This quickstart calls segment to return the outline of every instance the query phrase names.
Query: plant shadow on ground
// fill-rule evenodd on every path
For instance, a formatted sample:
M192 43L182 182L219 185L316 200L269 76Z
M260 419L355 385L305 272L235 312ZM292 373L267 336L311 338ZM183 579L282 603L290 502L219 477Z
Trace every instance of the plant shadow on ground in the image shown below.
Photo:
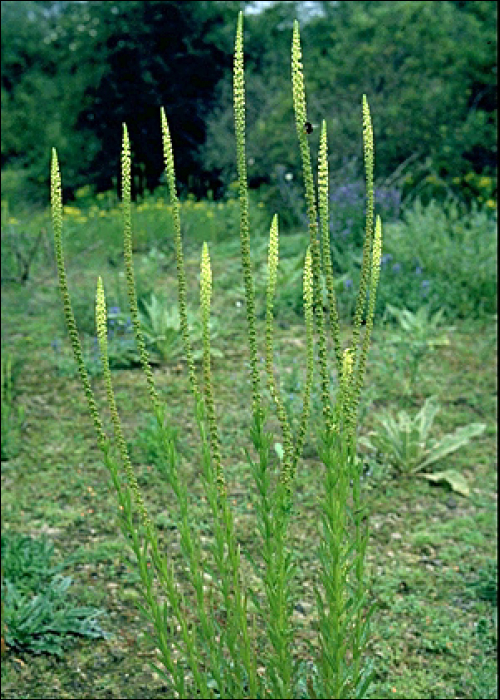
M427 395L437 394L443 407L434 427L438 434L477 420L487 423L486 433L440 463L443 469L452 466L464 475L472 488L469 499L417 478L396 478L387 470L377 475L367 462L365 485L371 516L371 536L368 559L372 574L371 597L377 602L370 651L377 672L368 698L461 698L494 697L496 645L496 553L495 328L492 322L458 322L450 345L436 348L424 358L416 394L410 398L401 391L401 376L381 371L387 328L375 329L361 424L363 433L375 427L378 411L420 406ZM61 658L8 650L2 662L2 698L168 698L170 687L149 668L155 652L137 608L135 568L130 564L115 521L115 500L95 440L83 393L76 377L60 376L50 344L62 319L55 278L42 284L4 288L2 342L22 368L16 378L16 403L25 409L18 454L2 464L2 510L4 531L38 537L45 533L54 543L56 563L72 555L72 594L79 604L107 610L100 622L111 638L100 640L75 639ZM256 556L252 482L241 447L248 445L250 384L246 356L240 351L245 335L245 309L237 281L239 274L239 249L223 243L212 246L215 318L226 319L215 342L225 358L213 360L217 410L221 420L223 458L241 548ZM164 544L174 560L180 557L176 517L156 462L154 435L146 408L149 402L141 372L133 369L114 371L117 401L141 487ZM296 511L291 531L297 554L297 656L309 661L308 640L315 642L314 593L318 515L317 498L319 462L314 442L308 441L297 480ZM206 539L211 536L199 475L199 449L186 372L179 357L154 369L155 379L176 430L183 473L189 486L192 519ZM304 370L299 359L305 328L292 312L276 320L276 364L293 415ZM155 280L155 288L172 288L175 271L171 262ZM198 280L199 250L187 256L187 280ZM93 290L97 271L86 266L85 278L78 271L80 285ZM92 380L98 399L105 405L105 388L99 376ZM188 290L193 309L198 309L198 284ZM313 420L319 416L319 400L313 396Z

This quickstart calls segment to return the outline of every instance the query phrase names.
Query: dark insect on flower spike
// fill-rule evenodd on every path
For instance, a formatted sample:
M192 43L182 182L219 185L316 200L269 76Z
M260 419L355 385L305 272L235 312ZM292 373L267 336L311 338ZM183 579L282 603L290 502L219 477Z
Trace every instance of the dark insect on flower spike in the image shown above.
M304 132L309 135L310 134L312 133L313 129L313 128L312 124L308 121L306 121L304 125Z

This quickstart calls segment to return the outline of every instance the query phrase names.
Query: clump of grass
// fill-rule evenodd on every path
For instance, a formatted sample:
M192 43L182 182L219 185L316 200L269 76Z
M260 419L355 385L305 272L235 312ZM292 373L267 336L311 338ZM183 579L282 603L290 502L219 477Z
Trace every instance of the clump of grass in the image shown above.
M319 205L317 209L307 131L307 114L298 22L294 24L292 50L292 86L298 141L302 160L310 236L302 274L305 327L305 380L296 430L292 430L274 371L274 307L279 261L279 221L274 215L270 227L266 297L265 378L272 406L264 404L256 327L256 300L250 244L250 221L245 149L245 85L243 61L243 16L240 12L236 34L234 72L234 100L239 191L240 233L251 386L252 425L246 453L256 492L256 525L262 560L254 561L240 548L228 491L215 388L212 381L210 312L213 292L210 252L206 241L201 250L200 301L202 349L202 377L198 378L186 297L187 284L171 136L165 112L161 111L162 134L177 266L179 327L200 439L200 475L210 516L211 540L205 546L192 522L188 486L179 467L175 432L155 385L138 308L133 261L131 209L131 162L128 132L124 124L122 160L124 251L130 317L156 423L155 450L165 479L175 498L184 570L174 571L168 553L162 550L134 472L118 414L109 365L107 309L103 282L97 279L96 324L108 404L116 448L105 430L87 374L67 284L62 245L62 207L60 174L55 150L52 162L52 198L54 235L61 293L70 338L102 454L116 492L120 527L136 558L143 612L153 627L158 651L158 672L170 682L176 697L296 697L299 692L309 697L363 698L372 677L365 655L372 609L368 598L365 569L368 523L361 493L361 475L356 453L356 428L373 322L381 259L381 221L374 221L373 172L373 134L366 96L362 107L367 193L365 240L351 347L341 347L329 242L327 143L326 122L322 124L318 172ZM322 420L317 428L323 466L319 556L319 580L316 587L318 651L314 663L305 669L297 657L292 614L296 598L294 551L289 538L289 526L294 514L294 485L308 428L315 364L314 345L319 347L319 377ZM330 391L329 343L333 344L338 390L333 402ZM273 405L281 427L281 443L276 443L267 426ZM279 471L272 469L271 446L281 445ZM254 590L248 583L249 565L262 584ZM329 304L323 311L323 283ZM180 588L181 573L187 587Z

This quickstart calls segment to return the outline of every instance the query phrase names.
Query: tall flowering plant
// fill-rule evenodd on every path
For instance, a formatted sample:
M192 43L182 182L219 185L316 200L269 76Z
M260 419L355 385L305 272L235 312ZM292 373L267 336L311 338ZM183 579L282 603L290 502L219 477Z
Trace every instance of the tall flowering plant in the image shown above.
M373 136L367 99L362 105L367 191L365 243L351 348L341 348L329 239L327 124L322 124L318 172L318 207L314 187L298 22L294 26L292 48L292 88L299 146L302 158L310 240L305 257L303 280L306 343L303 406L297 433L293 434L273 368L273 308L279 261L279 228L277 214L270 225L265 333L265 380L281 426L283 449L279 475L274 480L270 464L271 435L266 428L269 407L264 404L258 360L254 285L250 252L250 229L245 148L245 92L243 46L243 16L240 12L237 25L234 65L234 107L239 190L241 255L245 288L253 419L247 456L257 493L257 529L261 542L262 562L252 562L262 581L262 595L249 588L244 579L241 553L228 494L211 371L210 309L212 296L211 260L207 242L201 252L200 299L203 347L202 390L196 374L187 311L183 247L172 144L166 113L161 110L164 157L175 233L180 327L200 441L201 476L211 519L212 540L207 554L190 519L188 487L183 479L165 405L156 389L139 318L133 267L131 209L131 159L128 132L124 124L122 156L124 255L129 306L138 350L163 448L163 473L177 501L183 570L189 584L190 606L168 553L162 548L134 474L115 399L108 357L106 299L101 277L97 281L96 322L113 437L105 431L85 367L67 283L62 242L62 190L57 155L53 150L51 180L52 212L59 283L69 335L100 448L117 494L120 528L134 554L140 576L141 608L152 626L159 659L156 668L172 685L176 698L296 697L301 679L293 619L295 567L288 529L294 516L294 481L308 428L310 399L314 368L314 344L318 342L323 421L321 428L321 459L324 465L318 556L320 575L316 590L319 654L306 679L308 697L363 698L371 678L366 656L370 613L365 572L365 554L368 540L367 519L361 496L359 467L355 457L357 413L373 322L381 255L381 222L374 223L373 178ZM339 388L334 402L330 396L328 342L332 343ZM322 278L327 289L327 312L323 310ZM255 614L250 615L248 599L253 598Z

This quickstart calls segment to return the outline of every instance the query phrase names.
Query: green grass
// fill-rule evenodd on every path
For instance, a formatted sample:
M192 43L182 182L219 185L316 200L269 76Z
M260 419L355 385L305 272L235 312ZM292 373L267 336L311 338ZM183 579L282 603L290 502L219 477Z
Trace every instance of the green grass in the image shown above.
M375 428L380 410L418 410L427 396L436 394L442 407L432 431L435 438L470 422L486 422L485 433L439 463L439 469L455 468L466 477L472 494L466 500L445 487L414 478L396 478L389 472L367 472L365 486L371 514L371 537L367 561L372 571L370 596L378 605L373 622L370 654L377 670L370 698L494 698L496 678L496 325L492 316L454 320L449 345L433 347L423 358L414 393L403 392L404 365L387 363L394 328L380 323L375 326L362 413L362 434ZM94 431L77 377L63 372L50 342L57 337L66 348L56 276L41 257L26 285L2 287L2 350L13 356L13 403L24 410L15 454L2 464L2 532L50 538L54 544L53 565L71 557L71 597L75 605L105 609L100 625L112 635L107 640L78 640L59 658L9 650L2 660L2 698L169 698L169 687L147 665L156 655L137 607L136 576L115 522L116 501L94 437ZM220 323L214 344L225 356L213 359L213 378L226 477L241 550L256 555L253 484L243 452L251 422L248 358L245 352L245 312L239 258L239 243L225 240L210 245L213 270L213 317ZM117 400L138 480L164 546L180 561L179 538L171 496L155 463L155 437L149 415L147 391L142 373L134 368L113 371ZM313 584L319 571L315 555L319 490L317 445L309 438L297 476L297 512L290 532L296 546L300 603L296 609L297 655L308 662L315 628ZM212 537L199 475L199 449L185 365L178 357L155 368L155 379L177 433L177 443L191 499L190 513L204 538ZM78 237L66 235L70 290L80 298L79 313L87 332L92 335L93 297L98 273L114 289L116 305L124 304L117 289L123 262L118 249L93 248L95 230L84 222L75 222ZM276 319L276 364L293 414L305 371L300 359L305 340L304 322L284 305L286 311ZM151 255L151 236L157 246L161 238L155 230L146 237L147 248L136 252L136 265L144 287L175 296L175 266L168 241L160 246L166 256ZM188 304L197 311L200 240L187 237ZM308 242L298 234L283 239L283 256L297 257ZM257 267L257 310L262 309L264 268ZM98 400L105 404L103 380L98 375L92 379ZM255 261L265 262L264 239L254 241ZM313 397L313 421L320 415L319 394ZM257 337L263 340L264 322L259 320Z

